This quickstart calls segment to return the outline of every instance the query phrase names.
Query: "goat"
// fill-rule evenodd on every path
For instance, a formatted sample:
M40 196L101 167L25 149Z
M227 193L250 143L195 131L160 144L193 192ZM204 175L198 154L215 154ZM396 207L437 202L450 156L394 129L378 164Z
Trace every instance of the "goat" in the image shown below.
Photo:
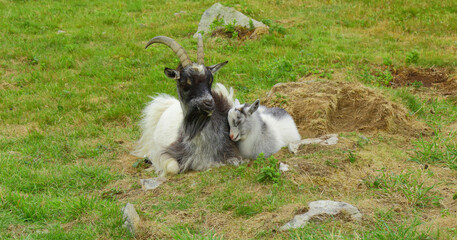
M288 145L289 143L297 141L301 139L294 121L292 117L282 108L268 108L259 104L258 98L252 105L246 104L241 105L237 99L235 105L230 110L228 114L228 119L230 127L230 139L237 143L240 153L243 158L256 159L259 153L264 153L266 158L278 151L283 147Z
M180 59L180 63L176 69L165 68L164 72L167 77L176 80L179 101L169 95L163 94L155 96L143 112L144 116L140 124L143 132L136 149L133 154L139 157L146 157L150 159L159 175L164 176L168 174L176 174L192 170L205 170L211 167L229 164L238 165L242 161L235 143L229 139L229 125L227 119L227 114L233 104L233 90L230 94L223 85L218 85L215 89L211 90L214 74L227 63L227 61L207 67L204 65L203 42L200 34L198 40L197 63L192 62L183 47L174 40L164 36L153 37L147 44L146 48L154 43L164 44L171 48Z

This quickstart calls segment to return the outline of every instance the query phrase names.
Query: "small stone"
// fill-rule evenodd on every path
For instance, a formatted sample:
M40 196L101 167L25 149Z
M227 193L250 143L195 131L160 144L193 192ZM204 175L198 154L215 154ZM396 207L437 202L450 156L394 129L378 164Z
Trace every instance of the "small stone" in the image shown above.
M134 207L133 204L127 203L125 207L122 208L123 216L123 220L124 222L123 227L125 227L133 234L135 234L135 232L137 229L140 220L139 216Z
M344 202L339 202L328 200L320 200L309 203L309 211L303 214L296 215L292 220L281 227L280 230L285 230L303 227L305 225L313 218L320 219L328 214L333 216L339 214L344 214L349 216L350 220L357 221L361 221L362 215L358 209L352 205Z
M167 181L168 180L164 177L156 177L158 178L145 179L141 179L140 182L141 186L142 184L142 189L146 191L149 190L155 189L163 183Z
M369 140L366 136L362 135L359 136L363 141L368 142Z
M62 30L58 30L57 33L57 34L61 34L66 32Z
M37 230L36 233L41 234L48 234L49 232L49 230L47 229L40 229L42 230Z
M181 11L177 13L174 13L175 18L176 17L181 17L179 16L183 15L187 13L186 11Z
M326 145L334 145L338 143L338 134L329 134L323 136L319 138L312 138L304 139L289 144L288 147L289 152L294 153L292 154L297 154L299 147L303 145L315 144Z
M328 138L324 140L324 141L319 144L323 145L333 145L337 144L339 139L338 140L338 135L336 134L330 134L323 137L328 137Z
M279 170L282 172L290 171L289 170L289 165L281 162L279 166Z

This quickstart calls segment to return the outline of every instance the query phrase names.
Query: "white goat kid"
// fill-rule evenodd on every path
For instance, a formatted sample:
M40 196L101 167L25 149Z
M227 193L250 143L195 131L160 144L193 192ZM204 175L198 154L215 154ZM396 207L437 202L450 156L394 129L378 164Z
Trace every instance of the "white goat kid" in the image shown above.
M256 100L252 105L246 104L241 105L238 100L235 100L235 104L228 113L228 119L230 127L230 139L237 143L240 153L243 158L255 159L261 153L265 153L265 158L279 151L282 147L286 146L290 143L301 139L294 121L292 117L282 108L268 108L259 104L259 100Z

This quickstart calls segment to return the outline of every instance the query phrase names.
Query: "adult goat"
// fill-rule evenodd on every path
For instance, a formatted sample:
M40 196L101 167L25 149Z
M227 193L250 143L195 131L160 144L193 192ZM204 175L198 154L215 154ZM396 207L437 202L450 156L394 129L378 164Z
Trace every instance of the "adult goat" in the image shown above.
M211 167L228 164L238 164L241 160L236 144L229 139L229 125L227 119L227 114L233 104L228 92L222 85L212 91L213 75L228 61L206 67L204 63L203 42L200 34L198 40L197 63L192 62L183 47L174 40L164 36L153 37L147 44L146 48L154 43L164 44L172 49L181 61L176 69L165 68L164 72L167 77L176 80L179 101L171 96L163 94L156 96L144 110L144 117L140 124L143 132L134 154L140 157L148 157L154 165L157 173L163 176L169 174L175 174L191 170L205 170Z

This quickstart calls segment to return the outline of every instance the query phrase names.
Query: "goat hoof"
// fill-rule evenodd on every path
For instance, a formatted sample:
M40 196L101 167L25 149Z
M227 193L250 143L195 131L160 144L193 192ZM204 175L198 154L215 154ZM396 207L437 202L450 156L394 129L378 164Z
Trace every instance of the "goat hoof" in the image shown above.
M231 158L230 158L227 160L229 164L236 166L238 166L243 163L243 160L239 158L233 157Z
M166 160L165 165L165 169L167 173L167 174L174 175L178 174L179 172L179 166L178 162L174 159L171 158L171 159Z

